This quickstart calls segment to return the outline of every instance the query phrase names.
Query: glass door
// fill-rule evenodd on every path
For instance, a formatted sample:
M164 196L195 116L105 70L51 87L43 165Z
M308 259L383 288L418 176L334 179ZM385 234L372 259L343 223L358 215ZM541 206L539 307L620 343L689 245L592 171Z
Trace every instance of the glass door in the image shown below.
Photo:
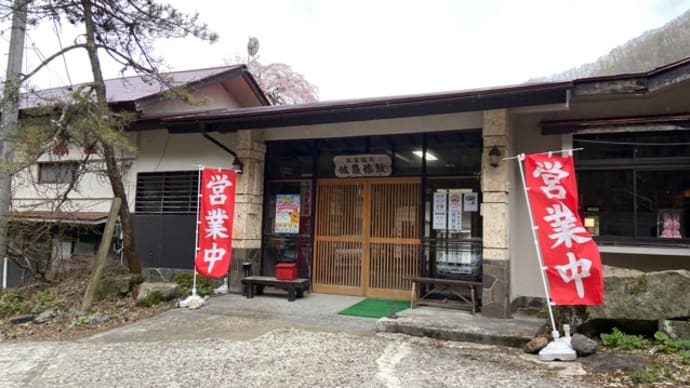
M481 255L481 217L479 213L480 194L479 181L475 176L471 178L428 178L425 193L425 233L424 244L427 261L424 270L428 276L433 277L463 280L480 281L482 276Z

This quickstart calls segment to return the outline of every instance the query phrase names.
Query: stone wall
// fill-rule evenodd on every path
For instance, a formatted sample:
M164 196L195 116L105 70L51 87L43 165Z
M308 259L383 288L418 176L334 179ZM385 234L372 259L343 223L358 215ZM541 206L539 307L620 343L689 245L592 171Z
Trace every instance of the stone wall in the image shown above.
M489 153L495 145L503 156L510 154L509 123L509 118L507 110L491 110L484 112L483 131L484 150L482 156L481 187L483 196L481 208L483 223L483 269L482 312L484 316L504 318L510 318L510 265L509 242L509 194L510 190L509 169L509 164L502 160L496 168L490 165Z
M258 273L261 253L261 227L262 223L264 166L266 147L264 142L257 131L241 130L237 134L237 145L236 154L243 164L243 174L238 175L236 191L235 216L233 228L233 241L232 258L228 282L229 290L235 292L241 291L240 279L243 275L242 263L247 262L251 263L254 273Z

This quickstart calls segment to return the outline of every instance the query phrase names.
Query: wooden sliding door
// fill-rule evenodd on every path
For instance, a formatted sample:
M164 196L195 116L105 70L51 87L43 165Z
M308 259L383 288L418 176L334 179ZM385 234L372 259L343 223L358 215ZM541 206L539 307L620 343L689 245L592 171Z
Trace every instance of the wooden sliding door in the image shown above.
M313 282L315 291L331 293L403 299L409 298L410 282L404 278L418 274L420 259L420 224L419 219L420 207L420 178L367 178L363 179L324 179L317 182L317 198Z

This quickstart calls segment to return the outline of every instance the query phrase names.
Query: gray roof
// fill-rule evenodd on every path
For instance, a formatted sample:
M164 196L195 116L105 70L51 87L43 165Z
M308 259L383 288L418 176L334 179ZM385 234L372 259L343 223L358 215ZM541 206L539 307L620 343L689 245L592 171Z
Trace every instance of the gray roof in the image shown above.
M109 102L114 103L133 102L157 95L169 89L168 85L163 84L156 80L138 75L105 80L107 98ZM245 68L244 64L211 68L163 73L164 76L169 77L173 86L190 84L223 75L234 76L236 71ZM88 85L88 83L79 84L35 91L23 95L20 102L20 109L34 107L59 100L65 100L81 85Z

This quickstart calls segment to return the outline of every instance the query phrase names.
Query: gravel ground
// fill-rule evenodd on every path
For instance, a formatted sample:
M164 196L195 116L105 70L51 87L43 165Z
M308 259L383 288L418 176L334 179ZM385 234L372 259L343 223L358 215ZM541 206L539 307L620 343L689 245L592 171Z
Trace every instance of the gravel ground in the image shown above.
M493 387L587 387L577 363L540 363L515 349L388 334L365 336L284 328L278 328L251 340L169 340L154 342L33 342L0 344L0 387L292 387Z

